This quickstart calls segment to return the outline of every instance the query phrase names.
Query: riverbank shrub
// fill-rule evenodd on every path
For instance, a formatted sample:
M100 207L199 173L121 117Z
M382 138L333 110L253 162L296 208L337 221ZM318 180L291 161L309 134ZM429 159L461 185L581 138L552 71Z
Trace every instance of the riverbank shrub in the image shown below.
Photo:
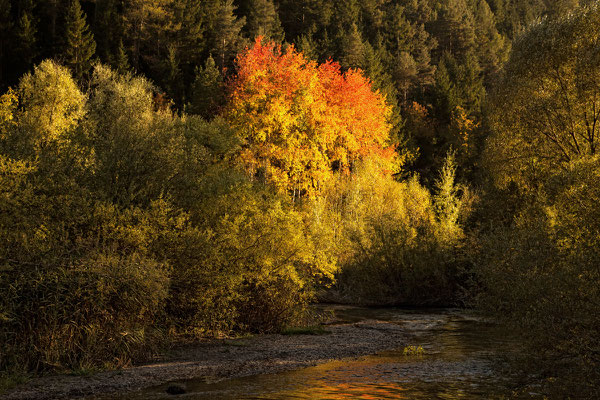
M600 166L598 158L577 161L548 181L544 188L544 197L540 194L535 204L525 209L516 218L513 226L495 229L482 238L482 247L476 264L483 290L478 299L478 306L490 312L520 334L531 351L527 361L537 364L536 370L544 376L554 378L549 390L557 396L577 395L585 397L598 395L598 389L600 359L598 355L600 320L598 309L600 305L598 235L600 229L597 205L600 200L600 189L597 182L600 177Z
M380 304L440 305L455 304L459 299L462 255L459 248L463 237L460 219L469 212L469 192L458 193L458 186L454 181L455 168L453 159L450 154L439 180L437 194L433 195L419 183L416 177L400 182L377 172L372 163L364 163L353 176L340 178L327 192L327 201L331 206L330 214L336 221L337 229L334 234L337 239L339 258L338 288L343 298L362 304Z
M597 204L600 200L597 113L599 76L597 44L600 37L597 27L600 9L597 5L588 5L560 18L543 20L534 25L515 42L512 53L490 102L493 132L488 141L485 162L492 181L488 192L510 194L497 199L489 199L487 210L503 210L488 213L480 239L481 248L474 261L481 289L477 304L523 336L529 356L526 368L544 376L551 397L595 398L599 396L600 368L600 311L598 234L600 230Z
M120 75L101 65L94 68L87 93L76 86L66 69L47 60L23 78L17 90L6 93L0 98L0 291L0 370L35 371L121 366L155 353L167 340L183 334L196 336L221 335L236 331L273 331L294 323L311 297L312 281L331 277L332 262L311 235L301 212L295 210L290 200L262 183L250 180L238 167L235 154L239 144L235 132L219 117L209 123L198 117L174 114L158 99L153 86L140 76Z

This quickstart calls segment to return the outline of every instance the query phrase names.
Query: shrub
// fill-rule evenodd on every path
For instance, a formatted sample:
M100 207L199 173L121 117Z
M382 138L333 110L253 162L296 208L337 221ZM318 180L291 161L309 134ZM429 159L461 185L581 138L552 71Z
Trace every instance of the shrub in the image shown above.
M345 297L360 303L383 304L449 304L457 301L459 278L458 264L459 260L458 246L461 242L462 232L459 223L460 214L466 212L466 203L459 198L454 181L454 167L450 158L440 179L440 189L436 198L414 178L400 183L373 171L368 163L363 164L354 176L340 179L337 187L330 189L328 202L333 205L332 215L339 221L339 229L334 235L337 239L340 261L339 282Z

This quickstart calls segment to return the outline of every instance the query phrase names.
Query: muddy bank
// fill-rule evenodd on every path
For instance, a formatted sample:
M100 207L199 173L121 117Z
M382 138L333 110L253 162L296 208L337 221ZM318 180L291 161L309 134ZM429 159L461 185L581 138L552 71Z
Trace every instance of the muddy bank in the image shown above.
M60 375L37 378L4 394L2 398L13 400L34 399L39 400L52 399L97 398L110 397L110 394L135 391L177 380L202 379L211 382L225 379L259 374L279 372L318 364L337 359L352 358L374 353L382 350L396 348L406 344L409 336L400 326L389 322L374 320L366 320L354 323L336 324L326 326L327 334L317 335L260 335L248 338L229 340L213 340L191 345L179 346L158 361L122 370L98 373L90 376L72 376Z

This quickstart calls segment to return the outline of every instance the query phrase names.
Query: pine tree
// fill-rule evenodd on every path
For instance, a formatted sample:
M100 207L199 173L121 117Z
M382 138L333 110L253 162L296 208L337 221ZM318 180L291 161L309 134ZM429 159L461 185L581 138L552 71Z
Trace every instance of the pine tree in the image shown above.
M222 69L231 65L236 55L242 48L244 42L241 33L242 28L246 22L244 16L238 19L234 12L236 8L233 3L233 0L221 0L217 13L214 17L209 30L212 34L210 40L211 44L210 49L212 54L216 56L215 60L217 65Z
M172 45L168 47L164 70L166 71L165 83L165 87L169 95L174 99L176 103L181 104L183 95L182 92L183 88L181 76L182 74L176 48Z
M126 50L123 44L123 41L121 40L118 47L116 56L114 62L114 66L116 70L119 74L125 74L130 72L131 68L127 54Z
M374 89L380 92L385 96L387 104L392 106L392 113L389 118L390 123L392 127L390 135L402 142L405 141L400 136L402 124L402 118L400 112L400 107L398 103L398 93L392 78L386 65L391 57L387 51L379 43L376 49L368 42L364 42L364 48L362 66L364 74L371 80Z
M449 122L456 107L460 107L466 111L469 116L475 115L479 115L485 91L481 72L481 68L473 51L470 51L462 57L458 58L447 52L443 55L436 72L436 80L434 89L435 99L435 108L438 120Z
M4 92L5 81L4 83L5 67L5 61L7 54L7 49L9 42L9 36L12 28L11 17L10 10L11 12L11 5L9 0L0 0L0 90Z
M313 37L313 34L310 32L302 35L297 41L296 46L301 53L308 59L315 61L319 61L319 55L318 46Z
M443 52L448 52L458 57L462 56L474 47L475 43L475 33L473 16L465 0L445 0L441 5L441 9L438 14L438 18L432 26L434 35L438 42L437 55L440 56Z
M85 17L80 5L79 0L73 0L67 12L65 26L65 45L64 52L66 59L66 65L70 67L75 80L81 81L83 77L90 69L92 65L92 58L95 54L96 44L87 24Z
M172 4L175 8L174 15L174 28L172 44L176 47L180 65L186 84L193 79L194 67L200 64L203 57L203 53L205 49L204 42L205 31L204 24L204 10L206 2L199 0L182 0Z
M103 62L109 62L114 65L118 64L119 50L114 46L117 44L123 44L121 29L121 17L118 10L117 5L118 0L97 0L94 16L93 31L97 46L97 53Z
M29 12L23 12L19 21L17 31L17 40L20 45L17 50L17 54L20 62L22 71L30 68L37 55L37 30L35 21Z
M396 59L394 71L394 77L397 84L398 88L402 94L402 101L403 105L406 105L408 97L408 93L417 80L418 72L417 64L413 57L407 52L401 52Z
M128 0L124 5L122 16L125 44L129 46L130 61L135 69L139 71L144 66L148 66L149 72L162 72L162 67L168 48L169 42L168 38L172 31L174 20L174 0Z
M352 69L363 68L364 54L364 46L362 38L357 26L354 22L347 33L346 33L342 42L340 59L342 67L346 69L354 68Z
M416 31L414 43L415 43L412 54L417 64L418 74L418 84L421 88L422 91L425 86L432 85L434 81L435 67L431 63L431 51L436 48L437 43L429 34L425 29L424 25L421 25L416 28Z
M334 8L335 2L318 0L278 0L277 4L281 21L285 34L287 40L296 42L298 38L312 31L320 37L322 37L323 32L329 27L334 13Z
M215 116L224 103L223 78L217 67L213 58L209 57L204 66L196 68L196 77L192 89L191 101L187 105L186 110L190 113L200 115L206 119L210 119Z
M488 76L498 71L499 68L506 59L508 55L508 46L504 37L499 34L496 28L496 22L493 14L488 4L485 0L479 0L475 12L476 35L477 53L485 75Z
M250 0L245 7L240 9L240 13L246 17L245 31L250 39L252 40L259 36L263 36L268 39L278 42L283 42L284 34L277 10L272 0Z

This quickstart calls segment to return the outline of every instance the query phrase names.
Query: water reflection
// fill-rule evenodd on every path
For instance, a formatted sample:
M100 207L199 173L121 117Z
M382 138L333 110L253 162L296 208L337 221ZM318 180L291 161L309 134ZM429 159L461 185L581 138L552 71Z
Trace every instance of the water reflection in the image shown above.
M368 319L386 320L400 325L413 334L410 345L423 346L423 354L405 355L404 348L385 352L355 360L336 361L313 367L283 373L255 376L213 383L198 381L186 382L188 393L179 397L196 400L211 399L414 399L444 399L501 398L510 395L514 379L498 372L502 354L515 348L516 341L497 332L492 325L462 311L454 310L431 310L369 309L348 308L335 310L336 316L342 320L353 322ZM144 392L143 398L156 399L170 398L164 391L164 386Z

